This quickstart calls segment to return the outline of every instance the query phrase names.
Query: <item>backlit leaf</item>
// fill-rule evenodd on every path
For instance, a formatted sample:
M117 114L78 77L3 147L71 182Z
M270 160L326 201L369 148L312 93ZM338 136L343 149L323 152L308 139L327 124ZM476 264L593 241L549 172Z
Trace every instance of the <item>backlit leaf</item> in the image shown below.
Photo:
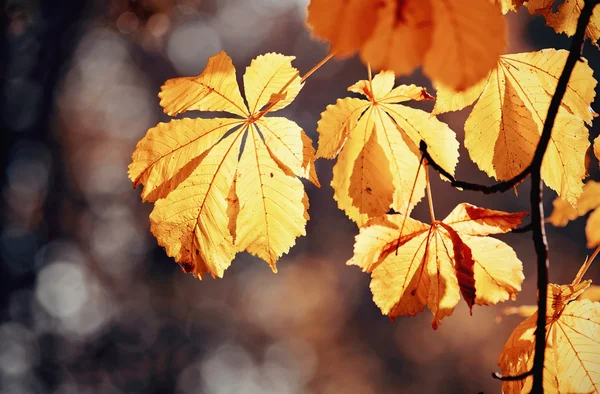
M493 304L513 298L520 289L523 279L522 264L512 249L504 243L487 235L507 232L519 225L525 213L509 213L484 209L464 203L459 205L444 220L428 225L402 215L389 215L375 219L362 228L354 246L354 257L348 261L348 265L356 265L371 274L371 288L375 302L385 314L391 317L416 315L427 305L434 315L432 326L436 329L444 317L451 315L462 294L469 306Z
M231 59L222 52L210 58L204 72L197 77L177 78L166 82L161 91L161 104L167 113L173 115L189 110L228 112L236 116L231 118L193 119L172 120L152 128L138 144L128 173L134 185L143 184L142 198L156 202L150 217L152 231L160 245L187 271L201 278L206 273L220 277L238 252L247 251L262 258L276 271L275 261L294 244L297 237L305 234L308 200L299 177L307 178L319 187L314 166L314 150L310 140L296 123L285 118L264 116L266 106L271 111L285 107L295 98L302 86L297 70L291 66L292 57L269 53L254 59L243 76L248 107L243 103Z
M526 4L531 14L536 13L543 15L546 20L546 24L554 29L558 33L564 33L568 36L573 36L575 33L579 16L584 5L585 0L566 0L558 2L557 13L553 12L556 2L553 0L529 0ZM598 47L597 41L600 39L600 9L595 7L591 18L586 28L585 35Z
M275 272L275 261L293 245L297 236L305 235L305 227L307 220L306 211L308 207L304 205L305 192L301 181L288 172L276 162L260 138L256 129L250 129L237 172L236 195L239 199L240 211L238 215L236 237L235 242L238 250L246 250L268 262Z
M505 22L498 8L488 1L472 0L431 0L434 23L431 45L424 60L423 67L424 73L437 83L451 88L457 91L468 89L484 78L489 71L494 68L500 55L505 51Z
M351 86L349 90L365 96L368 100L351 98L339 99L335 105L329 105L321 115L318 125L319 141L318 156L332 158L339 152L338 161L334 167L332 185L338 205L354 221L360 226L370 219L386 213L391 208L401 213L409 212L424 195L425 179L424 172L419 170L421 155L418 147L421 140L427 141L432 157L453 173L458 160L458 144L454 132L445 124L426 112L395 103L413 100L431 100L424 88L404 85L394 88L394 73L386 71L375 76L372 81L362 80Z
M548 219L549 222L558 227L564 227L568 222L586 214L590 211L593 211L588 218L586 226L586 234L588 242L588 247L591 248L600 245L600 208L600 182L589 181L585 184L583 192L577 201L574 207L563 199L558 196L553 203L554 208L551 215Z
M578 299L580 300L587 299L594 302L600 302L600 286L594 285L592 285L586 289L579 297Z
M211 148L232 128L242 124L241 120L217 118L211 119L186 119L160 123L155 127L150 129L145 137L139 142L133 155L133 161L129 168L129 175L136 187L139 183L144 185L142 195L143 200L155 201L159 198L163 198L180 183L187 178L199 163L201 156Z
M331 44L331 51L344 58L359 50L362 59L377 69L393 70L397 76L409 74L417 67L423 66L424 73L436 82L457 90L465 90L477 83L494 67L505 46L505 22L499 6L489 1L471 0L384 0L378 1L362 0L311 0L308 10L307 23L315 36L328 40Z
M600 356L600 303L592 302L588 299L576 300L590 285L591 281L580 281L587 268L584 264L585 268L571 284L559 286L554 284L549 284L548 305L548 313L546 319L547 340L544 367L544 393L600 393L600 365L597 360ZM535 351L535 335L537 311L518 326L507 341L498 361L504 375L514 376L528 371L532 368ZM503 393L530 393L534 377L530 376L523 380L517 381L504 381L502 389Z
M308 12L307 23L314 35L327 40L331 43L331 51L336 53L342 57L349 56L355 53L371 35L376 21L378 8L377 3L370 0L326 0L316 1L312 0L308 7Z
M509 179L520 173L531 161L541 133L551 98L555 91L558 79L569 52L549 49L535 52L501 56L496 68L490 72L483 88L483 82L464 92L458 92L438 86L437 100L433 113L441 113L460 109L477 101L465 124L465 145L472 159L483 171L499 180ZM542 166L542 177L547 185L558 192L561 197L573 205L582 191L583 185L582 180L586 175L585 155L589 145L586 123L590 124L595 115L590 106L594 98L596 81L592 76L592 71L586 62L577 62L555 123L551 139Z
M365 63L369 63L376 69L392 70L398 75L410 74L413 70L421 65L431 45L433 20L431 3L427 1L415 0L400 1L384 1L384 6L379 9L377 21L372 34L362 48L360 55Z
M518 11L520 7L526 0L493 0L491 1L499 5L503 14L505 14L509 11Z
M225 111L243 117L247 117L249 113L242 99L236 79L235 69L230 58L223 51L210 58L204 71L199 76L170 79L163 85L159 94L160 104L168 115L175 115L189 110L210 111Z

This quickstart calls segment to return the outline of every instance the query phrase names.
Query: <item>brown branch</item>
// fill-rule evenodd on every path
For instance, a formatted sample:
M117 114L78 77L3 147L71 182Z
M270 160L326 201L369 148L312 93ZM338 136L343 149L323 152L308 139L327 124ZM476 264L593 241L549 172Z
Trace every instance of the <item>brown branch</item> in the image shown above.
M585 31L591 17L594 8L600 0L586 0L578 20L576 32L573 37L569 53L563 70L559 78L555 92L550 103L540 139L531 164L531 189L530 198L532 222L533 241L537 257L538 312L535 336L536 340L535 347L534 361L532 369L533 377L533 385L531 393L538 394L543 394L543 381L546 340L547 295L549 262L548 255L548 247L546 237L543 204L543 185L541 177L541 165L550 140L553 127L570 78L574 68L581 56L582 47L585 37Z
M497 372L492 373L492 377L499 380L504 381L515 381L522 380L533 374L533 372L534 371L530 370L526 372L525 373L513 376L505 376Z
M522 227L516 228L510 231L510 233L525 233L531 231L533 226L532 227L532 223L530 223Z
M526 178L530 173L532 168L531 164L528 166L520 173L511 179L494 184L489 186L457 180L452 175L433 160L429 154L427 145L425 141L421 140L419 146L423 156L427 159L429 165L435 169L439 173L450 181L451 185L456 188L473 191L481 192L485 194L502 193L511 189Z

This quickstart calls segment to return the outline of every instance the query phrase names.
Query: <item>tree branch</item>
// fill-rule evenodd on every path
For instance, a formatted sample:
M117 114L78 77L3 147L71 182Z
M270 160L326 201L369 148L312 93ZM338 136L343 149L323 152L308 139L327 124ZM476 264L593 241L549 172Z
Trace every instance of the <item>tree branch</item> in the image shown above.
M421 140L419 146L423 156L426 158L428 163L432 167L443 176L448 179L453 187L473 191L481 192L485 194L502 193L511 189L526 178L530 173L532 168L531 164L524 169L521 173L510 179L505 181L499 182L493 185L488 186L479 184L456 180L449 172L444 169L432 159L427 149L427 145L425 141Z
M550 140L553 127L572 72L581 55L582 47L585 37L585 31L591 17L594 8L600 0L586 0L578 20L577 27L564 68L559 78L555 92L551 100L543 127L542 133L531 164L531 189L530 198L532 222L533 241L537 257L538 311L535 335L536 340L535 347L534 362L532 370L533 376L533 385L531 393L538 394L543 394L543 381L546 339L547 292L549 263L548 254L548 247L546 237L543 204L543 185L541 177L541 165Z
M504 376L501 374L497 372L492 373L492 377L499 380L504 381L515 381L522 380L526 378L531 375L532 375L533 372L534 371L530 370L526 372L518 375L512 376Z
M530 223L520 228L516 228L510 231L510 233L524 233L528 232L532 230L532 223Z

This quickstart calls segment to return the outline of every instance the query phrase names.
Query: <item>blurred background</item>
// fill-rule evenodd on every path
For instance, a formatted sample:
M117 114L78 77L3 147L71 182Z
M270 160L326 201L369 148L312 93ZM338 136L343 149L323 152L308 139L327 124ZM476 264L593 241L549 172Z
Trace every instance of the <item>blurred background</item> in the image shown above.
M521 318L511 317L496 323L495 316L506 306L535 303L535 258L529 234L502 235L523 261L527 278L518 300L495 307L476 307L470 317L464 301L436 332L431 329L431 312L390 322L372 302L368 275L344 264L350 258L357 229L336 206L330 184L333 161L317 161L321 190L306 183L311 205L307 236L299 238L291 253L278 261L279 273L274 275L266 264L244 253L238 255L222 280L196 280L166 256L149 231L150 204L143 204L125 174L136 142L157 122L169 120L159 108L157 94L165 79L201 73L209 57L224 49L233 59L240 77L252 58L268 51L297 56L294 64L303 74L327 54L327 45L313 40L303 24L308 0L4 0L0 70L0 117L3 167L0 172L0 394L93 394L149 393L280 394L458 393L499 392L501 383L490 378L504 343ZM316 124L325 106L349 95L345 88L366 76L366 68L355 58L343 61L332 60L310 77L298 98L281 113L300 124L316 144ZM583 219L561 230L548 227L553 283L570 282L587 254ZM459 202L466 201L489 208L511 211L528 210L528 181L519 187L520 198L513 193L490 196L456 191L435 177L433 187L435 209L442 218ZM509 14L509 53L552 47L567 48L570 40L553 32L540 17L531 17L525 11ZM462 146L458 178L491 183L470 161ZM470 109L441 117L463 138L462 127ZM594 70L600 70L600 52L588 44L584 53ZM419 71L399 80L432 88ZM419 204L415 217L428 221L427 204ZM600 280L599 261L589 272L588 278ZM599 180L598 163L591 160L591 178ZM548 216L554 194L548 190L545 197ZM597 122L590 135L598 136ZM431 102L419 106L431 111Z

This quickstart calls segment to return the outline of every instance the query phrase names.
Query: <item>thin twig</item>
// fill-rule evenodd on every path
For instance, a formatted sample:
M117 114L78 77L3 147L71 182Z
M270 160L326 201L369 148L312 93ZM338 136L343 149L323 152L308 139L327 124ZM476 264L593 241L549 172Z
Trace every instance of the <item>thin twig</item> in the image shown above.
M574 68L581 56L582 47L585 37L585 31L595 6L600 0L586 0L578 20L577 27L564 68L559 78L554 95L552 97L539 141L531 165L531 190L530 197L532 224L533 240L537 258L538 311L535 335L536 340L535 347L534 361L532 369L533 379L533 385L531 393L542 394L546 343L546 331L547 297L549 263L548 254L548 247L546 237L543 204L543 185L541 177L541 167L546 150L550 141L553 127L563 98L566 92L570 78Z
M371 94L373 94L372 77L372 72L370 62L367 62L368 78L369 86L369 90ZM373 98L374 100L374 97Z
M329 60L335 55L335 52L333 52L329 54L323 59L318 63L302 77L300 82L302 83Z
M524 233L528 232L532 230L532 223L530 223L520 228L516 228L510 231L510 233Z
M419 147L423 155L427 160L430 166L443 176L448 179L453 187L467 190L481 192L485 194L502 193L511 189L526 178L530 173L532 168L531 164L524 169L521 173L510 179L489 186L473 183L457 180L452 175L433 160L427 149L428 149L426 142L421 139Z
M530 370L526 372L525 373L513 376L505 376L497 372L492 373L492 377L499 380L504 381L517 381L522 380L533 374L533 370Z

